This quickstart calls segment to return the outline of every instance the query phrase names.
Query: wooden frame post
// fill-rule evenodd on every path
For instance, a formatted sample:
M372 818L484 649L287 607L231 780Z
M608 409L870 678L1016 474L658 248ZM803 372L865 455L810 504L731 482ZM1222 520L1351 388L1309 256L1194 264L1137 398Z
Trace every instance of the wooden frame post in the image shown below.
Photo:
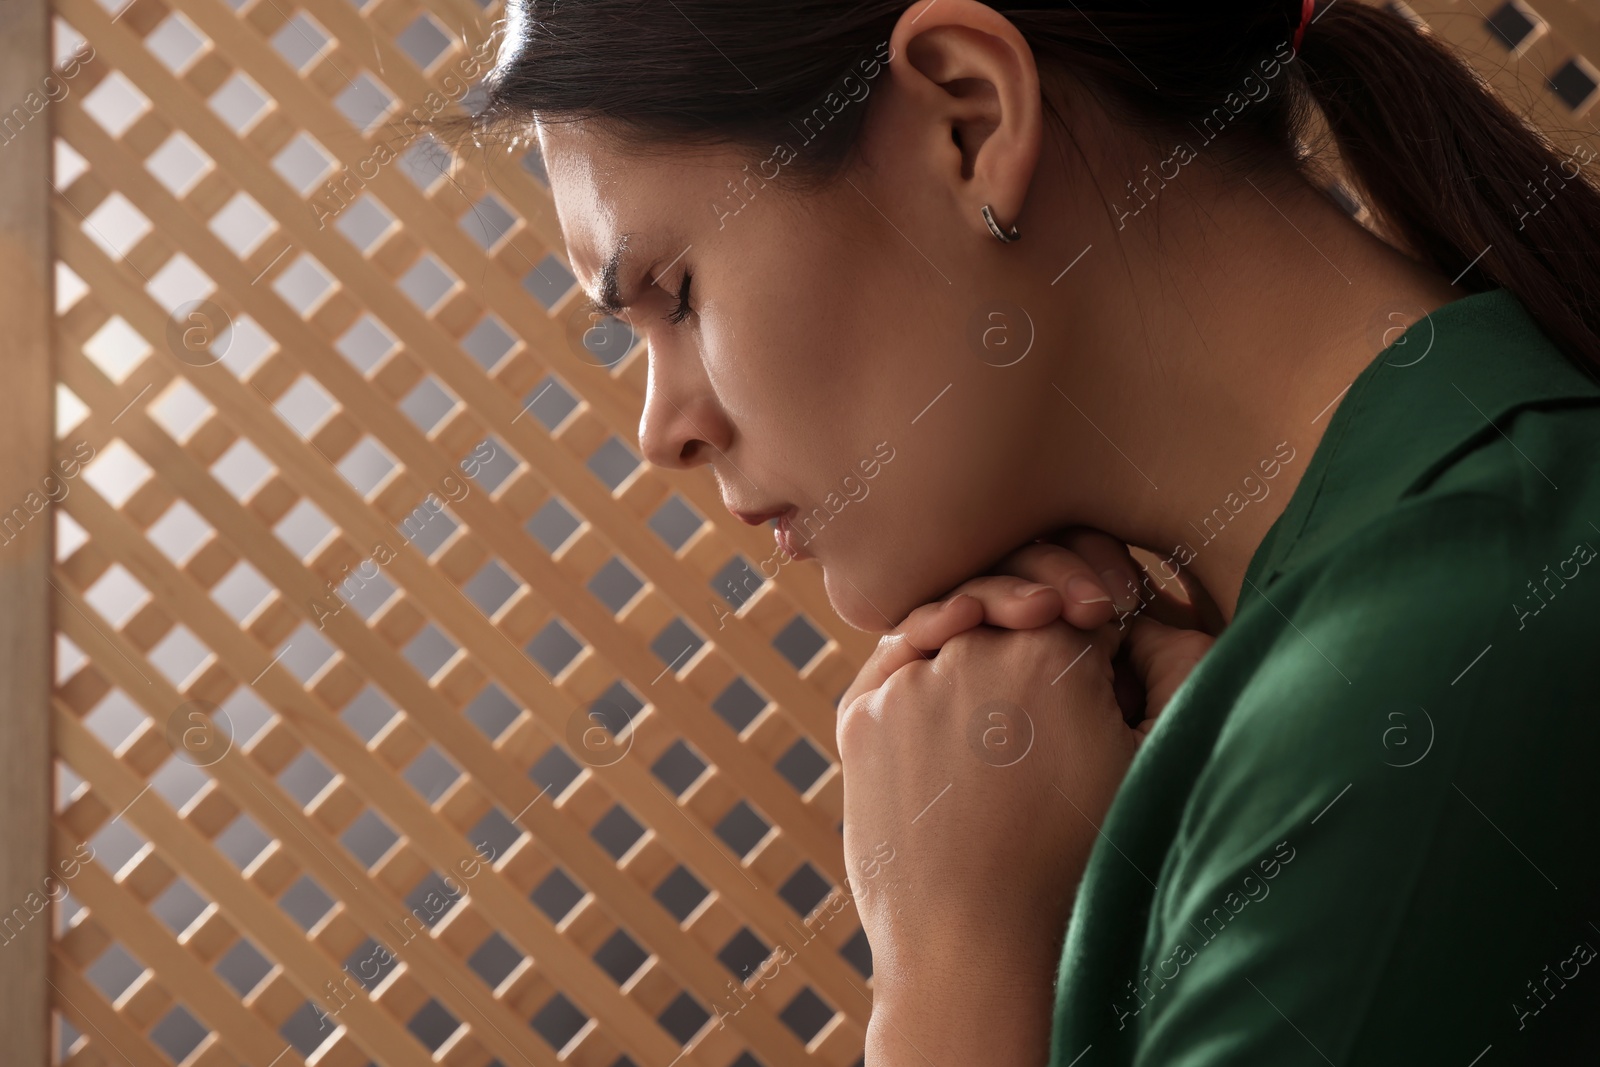
M53 558L53 521L41 481L50 470L54 443L52 348L54 302L50 226L51 116L44 79L50 72L50 10L47 0L0 0L6 30L0 37L0 331L0 598L0 925L18 907L31 917L28 900L46 899L52 763L48 731L53 632L48 574ZM48 950L52 925L47 914L18 928L0 928L0 1032L6 1044L4 1061L30 1067L49 1063Z

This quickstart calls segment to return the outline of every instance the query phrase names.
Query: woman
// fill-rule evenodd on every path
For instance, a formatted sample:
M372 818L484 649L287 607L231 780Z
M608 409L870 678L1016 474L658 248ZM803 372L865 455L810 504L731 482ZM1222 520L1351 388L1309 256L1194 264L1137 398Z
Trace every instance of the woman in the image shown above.
M844 620L888 635L839 705L847 862L876 967L867 1064L1551 1063L1600 1048L1600 975L1585 974L1600 938L1600 872L1592 842L1600 685L1592 665L1600 528L1600 206L1584 151L1542 141L1445 49L1395 13L1360 3L981 3L969 0L807 0L777 5L708 0L527 0L513 7L483 121L538 137L574 271L601 311L626 315L650 343L641 448L657 466L711 466L730 509L750 523L773 519L783 562L813 557ZM1371 229L1319 190L1313 141L1341 155Z

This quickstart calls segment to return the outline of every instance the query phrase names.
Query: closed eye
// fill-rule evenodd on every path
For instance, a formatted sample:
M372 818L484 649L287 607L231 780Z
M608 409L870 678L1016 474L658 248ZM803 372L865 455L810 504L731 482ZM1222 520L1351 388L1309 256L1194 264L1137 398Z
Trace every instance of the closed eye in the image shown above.
M686 269L677 296L677 303L666 320L675 325L684 321L693 312L689 302L692 274Z

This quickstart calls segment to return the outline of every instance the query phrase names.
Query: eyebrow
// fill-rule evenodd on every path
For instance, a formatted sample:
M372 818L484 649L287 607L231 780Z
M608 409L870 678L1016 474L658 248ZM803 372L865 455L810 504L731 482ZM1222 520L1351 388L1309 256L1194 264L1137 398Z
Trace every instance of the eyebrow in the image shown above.
M600 295L598 299L590 297L589 302L592 310L601 314L614 316L626 309L619 290L619 280L621 263L627 250L632 233L623 233L616 246L606 258L600 273Z

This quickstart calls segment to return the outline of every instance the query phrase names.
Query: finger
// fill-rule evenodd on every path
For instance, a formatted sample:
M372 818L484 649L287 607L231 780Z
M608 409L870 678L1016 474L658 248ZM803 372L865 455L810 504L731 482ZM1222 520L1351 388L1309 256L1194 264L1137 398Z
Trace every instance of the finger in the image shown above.
M1049 586L1056 590L1062 602L1062 619L1080 629L1091 630L1110 620L1116 613L1113 601L1104 581L1091 565L1077 553L1064 546L1045 540L1031 543L1013 551L999 561L991 570Z
M1052 535L1051 540L1074 552L1099 574L1111 596L1118 616L1134 612L1179 628L1219 631L1220 625L1213 628L1206 625L1208 618L1221 619L1220 613L1208 617L1196 606L1197 597L1189 587L1199 589L1199 598L1214 609L1210 598L1192 577L1180 568L1173 568L1172 578L1164 576L1168 566L1158 564L1161 573L1154 573L1146 563L1134 556L1126 544L1096 529L1072 525Z
M1214 643L1214 639L1201 631L1173 627L1148 617L1135 619L1124 640L1131 664L1144 684L1146 693L1146 722L1154 720Z

